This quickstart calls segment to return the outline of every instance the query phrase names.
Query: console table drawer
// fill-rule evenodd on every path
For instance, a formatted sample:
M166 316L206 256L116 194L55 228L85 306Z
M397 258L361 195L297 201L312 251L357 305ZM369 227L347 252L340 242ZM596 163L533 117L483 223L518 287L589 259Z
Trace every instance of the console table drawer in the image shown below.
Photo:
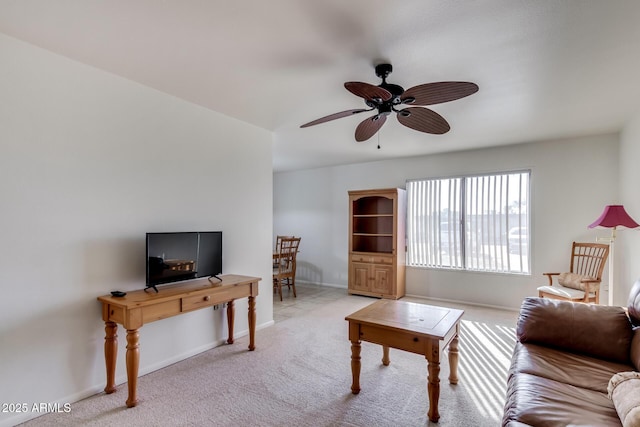
M182 311L185 312L194 310L219 304L244 297L251 289L249 284L245 284L243 285L232 286L221 288L215 288L207 293L194 296L184 297L182 299Z
M180 313L180 300L173 300L162 303L152 305L145 307L142 313L142 319L143 323L148 323L153 321L162 319L176 315Z
M216 299L210 295L200 295L198 296L194 296L186 297L182 298L182 311L184 312L198 309L214 305L216 303Z

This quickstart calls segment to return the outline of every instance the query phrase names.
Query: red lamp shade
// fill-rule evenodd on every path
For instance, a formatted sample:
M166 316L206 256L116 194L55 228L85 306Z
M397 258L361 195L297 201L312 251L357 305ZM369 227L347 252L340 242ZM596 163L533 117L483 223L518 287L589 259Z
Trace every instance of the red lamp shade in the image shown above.
M630 228L637 228L640 224L636 223L627 213L622 205L607 205L600 217L594 222L587 227L592 228L599 226L609 228L614 228L618 226L624 226Z

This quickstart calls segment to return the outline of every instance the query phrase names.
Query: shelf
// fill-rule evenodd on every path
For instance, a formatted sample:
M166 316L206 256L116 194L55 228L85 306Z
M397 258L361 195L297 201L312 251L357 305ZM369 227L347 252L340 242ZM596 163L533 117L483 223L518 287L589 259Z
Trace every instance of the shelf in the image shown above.
M373 216L370 215L366 216L353 216L353 234L376 234L393 235L394 216L390 215L380 216Z
M393 235L387 235L383 236L355 234L352 237L352 243L353 245L352 250L355 252L393 253Z
M373 215L377 216L382 215L393 215L393 200L386 197L378 196L368 196L353 201L353 210L352 214L355 216L362 215Z

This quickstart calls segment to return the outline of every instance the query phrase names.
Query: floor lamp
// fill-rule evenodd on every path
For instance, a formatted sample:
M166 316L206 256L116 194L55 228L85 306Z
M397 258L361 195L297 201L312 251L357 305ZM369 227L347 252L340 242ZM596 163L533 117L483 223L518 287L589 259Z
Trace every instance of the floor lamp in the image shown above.
M612 229L612 236L606 240L610 242L609 280L608 301L609 306L613 306L614 282L615 279L614 274L614 246L616 235L616 228L619 226L623 226L629 228L635 228L640 226L627 213L622 205L606 205L603 212L597 220L588 226L588 228L592 228L599 226Z

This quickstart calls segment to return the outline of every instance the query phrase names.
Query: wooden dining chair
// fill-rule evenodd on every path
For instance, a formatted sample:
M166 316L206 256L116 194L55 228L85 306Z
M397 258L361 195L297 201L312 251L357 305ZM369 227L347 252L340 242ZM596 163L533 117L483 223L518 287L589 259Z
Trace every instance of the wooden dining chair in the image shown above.
M282 286L286 286L288 288L293 290L293 296L296 297L295 279L296 269L296 258L301 238L291 237L284 237L281 239L277 259L277 264L273 270L273 279L274 291L277 290L282 302Z
M571 258L569 271L564 273L542 273L548 277L549 285L538 287L539 297L543 297L587 303L591 302L599 304L600 288L602 274L609 252L609 244L579 243L573 242ZM552 280L556 276L556 283Z
M276 241L275 248L273 254L273 268L276 268L278 260L281 243L282 239L285 238L292 238L296 236L290 235L292 236L286 235L277 235L276 237Z

